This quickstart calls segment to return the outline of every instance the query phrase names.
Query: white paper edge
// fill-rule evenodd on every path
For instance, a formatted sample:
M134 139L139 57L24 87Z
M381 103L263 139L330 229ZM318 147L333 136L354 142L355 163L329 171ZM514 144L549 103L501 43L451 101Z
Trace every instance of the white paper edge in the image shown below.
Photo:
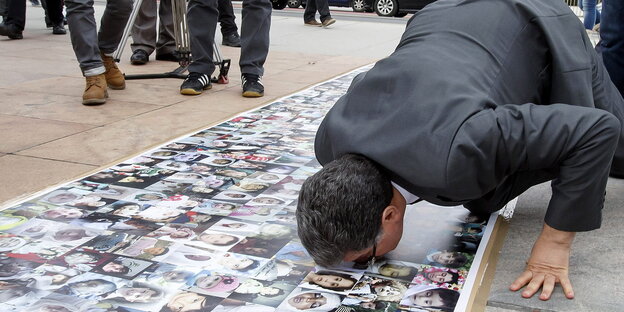
M490 215L486 228L486 230L482 238L474 258L470 269L468 275L462 288L454 311L458 312L462 312L467 310L471 293L480 287L481 280L477 281L477 271L478 271L486 249L489 242L496 222L497 222L498 212L495 212ZM507 205L515 204L514 200Z

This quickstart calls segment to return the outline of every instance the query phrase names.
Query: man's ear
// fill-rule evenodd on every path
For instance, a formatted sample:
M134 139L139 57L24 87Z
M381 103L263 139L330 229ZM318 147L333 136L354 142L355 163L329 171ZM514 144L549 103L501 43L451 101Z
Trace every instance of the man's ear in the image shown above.
M391 204L385 208L382 214L382 226L385 224L390 225L394 225L398 223L402 224L403 220L403 214L401 210L397 207L396 206Z

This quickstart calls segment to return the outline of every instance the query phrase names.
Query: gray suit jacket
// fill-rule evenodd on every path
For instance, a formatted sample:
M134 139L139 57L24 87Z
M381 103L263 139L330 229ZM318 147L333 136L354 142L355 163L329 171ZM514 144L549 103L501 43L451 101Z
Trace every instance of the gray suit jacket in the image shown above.
M356 77L346 94L332 108L318 130L315 147L318 160L324 164L346 153L361 153L384 167L394 181L412 193L430 202L442 205L466 204L498 191L507 182L505 197L497 199L495 210L531 185L518 182L518 173L525 177L527 172L541 172L533 184L554 178L553 194L546 220L549 225L562 230L589 230L600 226L600 215L609 166L620 130L618 121L609 112L615 111L618 118L624 117L622 99L612 85L579 20L561 0L440 0L422 10L411 19L395 52L379 62L369 71ZM578 152L596 145L608 145L595 148L592 154ZM589 211L575 208L584 205L590 207ZM598 133L590 139L587 131Z

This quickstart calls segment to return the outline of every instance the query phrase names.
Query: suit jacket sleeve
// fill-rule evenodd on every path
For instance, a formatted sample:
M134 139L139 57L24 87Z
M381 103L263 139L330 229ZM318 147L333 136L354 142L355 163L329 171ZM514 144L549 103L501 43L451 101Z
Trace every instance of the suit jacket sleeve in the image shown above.
M560 104L544 105L527 104L525 105L507 105L485 110L468 119L460 128L453 142L449 156L447 175L450 188L462 189L465 197L486 189L494 189L497 183L507 176L521 171L550 170L555 172L556 177L552 182L553 193L545 218L547 224L556 229L566 231L586 231L600 227L604 194L610 166L620 132L620 122L610 113L597 109ZM465 183L471 180L470 176L477 177L476 183Z

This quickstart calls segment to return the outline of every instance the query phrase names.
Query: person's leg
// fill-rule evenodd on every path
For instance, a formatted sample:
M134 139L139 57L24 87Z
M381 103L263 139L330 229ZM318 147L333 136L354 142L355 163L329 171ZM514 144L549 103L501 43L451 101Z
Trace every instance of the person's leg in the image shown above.
M105 69L100 56L100 50L98 46L97 33L97 28L94 15L93 0L66 0L68 25L70 32L70 37L74 51L84 76L93 76L105 73Z
M306 23L315 20L315 15L317 10L316 1L317 0L310 0L308 1L307 1L303 16L304 18L304 23Z
M241 39L241 55L239 63L241 70L241 74L243 93L243 97L259 97L264 95L264 87L261 81L261 77L264 73L263 66L268 55L270 38L269 37L271 20L272 6L270 0L243 0Z
M328 0L316 0L316 6L319 13L321 22L324 22L331 18L330 10L329 9ZM311 2L313 1L315 0L311 0Z
M139 49L144 51L148 56L155 50L156 42L157 7L157 4L156 0L143 0L137 13L136 18L131 30L131 35L132 39L131 50L135 53Z
M113 89L125 89L125 78L117 66L112 56L120 43L123 32L133 8L133 4L132 0L108 0L106 7L101 20L100 30L98 33L98 45L106 71L105 73L108 86Z
M83 99L82 103L85 105L95 105L105 103L107 96L107 88L105 76L104 74L106 70L101 58L97 39L97 29L94 15L93 0L66 0L68 25L70 32L71 43L80 65L81 70L86 79L86 86L83 95Z
M583 22L585 29L593 29L594 26L596 22L596 0L581 0L583 4L582 7L584 14L584 22Z
M196 95L200 94L205 90L211 88L210 77L215 68L213 57L214 50L213 45L218 17L217 0L190 0L188 4L187 19L190 41L191 53L194 61L188 66L189 75L180 88L180 93L186 95Z
M19 32L23 32L25 25L26 2L22 0L8 0L7 7L8 11L7 20L5 24L10 24L14 25Z
M624 58L621 56L624 55L624 1L614 0L604 0L602 10L600 36L601 40L596 48L602 55L602 59L611 79L621 94L624 96Z
M5 22L8 14L7 7L7 0L0 0L0 15L3 19L3 23Z
M160 0L159 11L158 10L159 18L159 31L158 40L156 44L156 53L157 59L162 58L166 56L171 56L172 59L175 59L174 53L176 48L174 33L174 26L171 0Z
M133 0L108 0L107 3L106 8L102 17L98 34L98 43L100 51L105 54L112 54L117 48L121 39L123 32L133 8Z
M262 76L264 72L263 65L268 55L270 38L269 37L271 20L272 6L270 0L244 0L242 14L241 45L242 45L241 54L239 65L243 74L253 74Z
M218 0L219 22L221 28L221 32L224 37L233 33L237 33L238 29L235 21L235 17L231 0Z
M63 4L61 0L45 0L41 2L43 7L45 2L46 13L50 20L53 30L53 34L67 34L64 27Z
M238 33L238 29L235 22L235 17L231 0L218 0L219 20L222 36L222 44L225 45L235 47L241 47L240 37Z

